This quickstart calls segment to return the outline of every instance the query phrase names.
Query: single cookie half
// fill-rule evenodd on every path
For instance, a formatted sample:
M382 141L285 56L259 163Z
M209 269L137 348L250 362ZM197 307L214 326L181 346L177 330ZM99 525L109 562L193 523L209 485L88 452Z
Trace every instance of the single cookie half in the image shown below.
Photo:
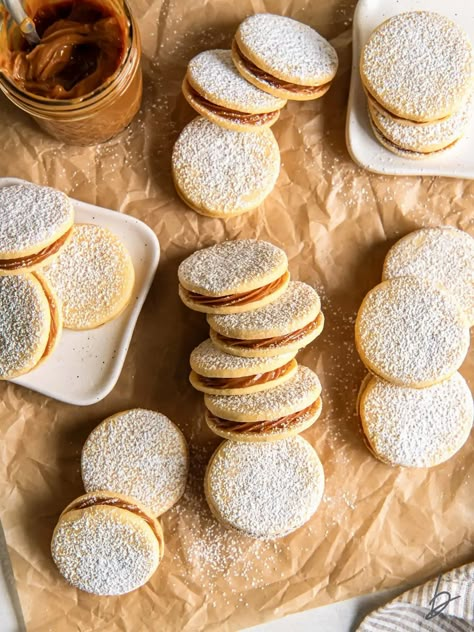
M308 521L318 508L324 491L324 471L316 451L307 441L299 436L266 445L249 444L226 441L219 446L208 464L204 484L206 498L212 513L223 524L254 538L269 540L283 537L296 530Z
M324 322L319 295L311 286L302 282L290 282L287 289L277 301L253 311L239 314L221 315L209 315L210 337L214 344L226 353L247 357L264 357L297 351L312 342L322 331Z
M184 128L174 146L172 156L172 175L177 192L186 204L201 215L224 218L239 215L254 209L260 205L273 189L280 171L280 154L278 144L272 132L269 128L243 133L221 127L202 117L197 117Z
M450 115L461 108L467 97L472 91L474 75L474 61L471 43L465 31L447 17L429 11L416 11L396 15L377 27L362 50L360 65L361 78L365 88L373 98L387 110L399 117L420 122L432 122Z
M36 367L52 353L60 337L62 330L62 320L60 306L54 292L44 278L38 273L27 273L19 275L0 276L0 379L12 379L28 372Z
M245 19L238 28L232 46L232 58L238 70L244 78L254 85L277 97L292 100L307 100L319 98L328 90L337 70L338 64L337 53L328 41L313 29L305 24L284 16L263 13L253 15Z
M53 188L28 184L9 185L0 188L0 275L16 274L35 270L53 260L69 239L74 217L73 207L69 198L63 193Z
M406 276L385 281L369 291L362 303L355 322L355 342L360 357L370 371L395 384L417 388L430 386L450 377L461 365L467 353L470 339L468 323L464 314L453 297L442 288L427 281L413 276Z
M223 242L207 248L196 251L181 263L178 270L179 286L179 295L185 305L196 311L219 314L230 314L248 311L275 301L285 290L289 283L288 262L285 252L269 242L248 239Z
M416 389L398 386L374 377L366 385L360 400L360 412L362 427L369 448L378 459L392 466L415 467L433 467L451 458L465 443L472 428L474 411L472 395L464 378L457 371L449 379L428 388Z
M285 106L286 100L275 97L259 89L244 79L237 70L233 62L230 50L217 49L201 52L190 61L182 88L183 94L190 105L199 113L213 122L226 128L241 131L254 131L259 128L271 126L278 120L281 108Z
M456 299L466 315L470 325L474 325L474 238L467 233L452 227L438 227L421 229L408 234L397 242L389 251L386 256L383 269L383 280L404 276L416 276L443 285Z
M205 395L206 415L206 422L212 431L217 435L237 441L252 442L275 441L298 434L312 425L319 418L322 409L321 392L321 385L316 374L307 367L299 365L296 373L291 379L272 389L245 395Z
M86 491L106 490L132 496L150 508L154 516L160 516L178 502L185 490L189 465L188 449L185 437L176 425L165 416L155 411L140 409L132 409L111 416L99 424L90 434L83 447L81 459L82 478Z
M139 588L149 580L157 568L162 558L164 550L163 532L159 523L153 516L150 510L134 498L102 491L98 491L80 497L68 505L61 515L53 533L51 545L52 557L59 571L72 586L81 590L101 596L125 594Z
M132 261L127 250L119 238L108 229L97 225L87 224L77 224L73 226L71 239L52 264L43 269L43 273L57 293L62 303L64 326L70 329L82 330L95 328L118 316L129 302L133 291L135 275Z

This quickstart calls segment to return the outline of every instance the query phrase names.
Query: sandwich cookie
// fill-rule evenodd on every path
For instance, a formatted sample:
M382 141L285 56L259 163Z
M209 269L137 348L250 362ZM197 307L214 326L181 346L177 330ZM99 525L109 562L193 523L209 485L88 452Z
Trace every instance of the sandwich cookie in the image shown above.
M178 427L165 416L157 412L141 409L134 409L118 413L106 419L91 432L83 447L81 461L81 470L85 491L106 490L132 496L147 506L155 516L161 515L178 502L185 490L189 465L188 450L186 440Z
M245 19L238 28L232 46L232 58L238 70L244 78L257 87L279 98L293 100L307 100L319 98L326 93L337 71L338 59L336 51L326 39L309 26L287 17L263 13L253 15Z
M362 429L369 448L376 458L389 465L419 468L433 467L451 458L466 442L472 427L474 413L472 395L463 377L457 371L449 379L428 388L418 389L396 386L373 376L362 393L360 404L360 413Z
M300 433L312 425L319 418L322 409L321 392L321 385L316 374L305 366L298 366L296 374L289 380L269 390L243 395L205 395L204 399L206 408L206 423L213 432L222 437L236 441L251 442L263 442L280 440Z
M470 325L474 325L474 238L467 233L452 227L438 227L421 229L413 232L400 239L389 251L386 256L383 269L383 280L412 275L444 286L449 293L456 299L466 315Z
M237 443L232 441L223 442L212 456L207 468L205 478L205 495L211 511L218 521L251 537L266 540L281 538L296 530L308 521L318 508L324 491L324 471L318 456L312 446L300 436L265 445Z
M95 328L118 316L129 302L132 294L135 278L133 265L129 253L119 238L106 228L90 224L77 224L73 227L70 241L51 265L44 269L44 274L57 293L62 303L64 326L69 329L82 330Z
M74 216L73 206L69 198L63 193L52 188L30 184L18 184L0 188L0 275L15 274L35 270L52 260L69 239Z
M226 395L238 395L268 390L291 379L295 375L297 368L297 363L294 357L296 352L263 358L246 358L228 354L218 348L208 339L195 348L191 354L190 361L191 367L190 382L196 390L209 394Z
M226 218L242 214L258 207L272 191L279 175L280 167L280 154L277 142L271 130L266 128L244 133L224 128L202 117L197 117L184 128L174 146L172 154L172 173L176 191L186 204L201 215L220 218Z
M214 344L226 353L247 357L263 357L274 356L297 351L310 343L322 332L324 321L319 295L311 286L302 282L290 282L288 288L277 301L253 311L239 314L223 315L208 315L208 322L211 328L210 337Z
M0 379L12 379L29 372L51 355L60 337L62 330L62 318L59 304L54 292L44 278L38 273L26 273L21 275L0 276Z
M288 261L285 252L272 244L264 241L247 239L223 242L207 248L196 251L181 263L178 270L179 286L179 295L185 305L196 311L212 314L233 314L255 309L275 301L285 290L289 284Z
M358 353L367 368L378 376L395 384L417 388L427 387L447 379L461 366L469 347L469 327L465 316L454 298L439 286L413 276L407 276L384 281L369 292L362 302L355 322L355 340Z
M118 494L99 491L79 497L68 505L61 515L54 531L51 544L52 557L59 571L72 586L81 590L101 596L121 595L139 588L149 580L157 568L163 556L164 544L162 528L149 509L133 498Z
M182 87L183 94L190 105L199 113L211 121L228 129L239 131L254 131L259 128L271 126L278 120L281 108L285 106L286 100L272 96L256 87L244 79L237 70L232 60L231 50L208 50L199 54L190 61Z

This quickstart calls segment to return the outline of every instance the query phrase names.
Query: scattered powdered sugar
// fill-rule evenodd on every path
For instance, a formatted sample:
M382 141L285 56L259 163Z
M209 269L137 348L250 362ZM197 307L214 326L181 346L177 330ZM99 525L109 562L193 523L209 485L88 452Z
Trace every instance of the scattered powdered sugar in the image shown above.
M239 111L253 113L276 111L285 105L285 100L273 96L252 85L241 76L234 65L230 50L217 49L202 52L191 60L188 67L188 79L208 100L228 108L233 108Z
M434 466L446 460L459 450L466 440L471 430L474 412L472 396L464 378L456 372L451 378L437 385L422 389L416 389L396 386L379 379L374 379L362 401L361 416L364 421L365 431L375 451L383 460L395 465L410 467L429 467Z
M315 402L321 393L321 385L317 376L312 370L307 367L299 365L295 376L284 383L279 385L274 388L259 392L239 395L205 395L205 404L210 411L218 416L231 421L254 421L267 420L272 421L284 416L303 410Z
M411 233L400 240L389 250L385 260L383 274L383 279L413 275L442 285L452 294L466 314L470 324L474 324L474 238L467 233L452 227L439 227L422 229Z
M368 293L361 306L356 321L356 341L363 360L377 374L399 384L409 386L427 386L446 378L461 365L469 347L469 328L463 314L449 294L430 282L411 276L392 279L377 286Z
M258 309L242 313L218 315L210 314L207 318L209 325L216 331L226 336L244 339L256 339L284 335L298 330L313 321L320 312L321 304L319 296L315 289L303 282L291 281L286 291L274 302Z
M86 491L90 492L100 490L116 492L135 497L152 510L154 515L160 515L176 503L184 492L188 470L188 455L186 441L180 430L165 416L157 412L141 409L134 409L119 414L107 419L96 427L89 436L83 448L81 462L82 477Z
M327 40L313 29L305 24L284 16L263 13L253 15L244 20L237 31L237 41L246 49L267 69L278 78L301 85L312 85L330 81L337 71L338 63L337 53Z
M245 239L222 242L207 248L198 250L181 262L178 271L179 282L185 287L210 296L221 296L242 291L242 285L248 290L255 289L273 281L280 276L282 269L286 270L288 264L285 252L267 241ZM238 133L245 136L247 133Z
M432 121L448 115L457 110L465 95L471 91L474 74L474 63L471 43L463 29L444 16L424 11L397 14L376 29L363 49L361 59L361 72L364 83L372 96L390 111L410 119Z
M49 245L48 241L61 236L57 233L69 223L73 215L72 204L65 194L53 188L29 184L21 184L0 187L0 252L16 254L20 257L22 252L35 247Z
M184 128L174 146L172 156L172 166L175 183L184 197L194 207L212 213L234 213L247 211L256 208L272 190L278 177L280 168L280 156L278 144L271 130L267 128L255 132L249 131L244 133L223 128L202 117L197 117Z
M315 451L309 443L300 437L296 437L266 444L258 444L227 441L221 445L212 460L207 474L208 497L213 509L223 521L253 537L265 539L270 539L282 537L303 525L315 512L321 500L324 487L324 472L320 461Z

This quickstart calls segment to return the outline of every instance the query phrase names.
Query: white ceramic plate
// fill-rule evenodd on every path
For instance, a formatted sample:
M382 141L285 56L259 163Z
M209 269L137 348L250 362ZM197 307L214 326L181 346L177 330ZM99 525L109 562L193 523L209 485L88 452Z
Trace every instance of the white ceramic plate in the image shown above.
M38 368L23 376L12 381L18 384L58 400L75 405L89 405L100 401L113 389L120 375L138 317L151 285L159 262L160 250L158 239L152 230L142 222L130 216L79 201L73 200L76 222L97 224L108 228L122 239L131 256L135 271L135 285L132 300L127 308L115 319L96 329L85 331L75 331L64 329L61 339L51 357ZM0 178L0 187L25 181L14 178Z
M463 27L474 44L474 3L470 0L359 0L354 16L353 29L353 52L352 71L346 127L346 140L349 152L356 163L372 172L394 175L431 175L474 179L474 116L466 135L454 147L438 155L419 160L406 159L392 153L379 144L373 135L368 118L366 100L359 73L359 62L361 50L372 32L377 26L390 17L399 13L415 10L429 10L445 15Z

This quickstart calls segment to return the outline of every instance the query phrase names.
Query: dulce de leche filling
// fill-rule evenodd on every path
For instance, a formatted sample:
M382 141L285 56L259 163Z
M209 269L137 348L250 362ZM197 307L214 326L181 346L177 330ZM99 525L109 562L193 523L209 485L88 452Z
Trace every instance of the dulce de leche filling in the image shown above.
M0 270L10 271L28 267L39 264L46 260L49 257L57 253L67 240L72 231L72 227L66 232L60 238L45 248L34 254L25 257L13 259L0 259Z
M250 376L231 378L217 378L198 375L200 383L204 386L216 389L243 388L267 383L273 381L290 373L295 365L295 361L293 360L281 367L268 372L261 373Z
M285 272L280 278L264 286L244 293L235 294L219 297L206 296L186 289L181 284L181 291L185 294L186 298L196 304L212 307L223 307L240 305L244 305L255 302L273 293L285 285L288 279L288 272Z

